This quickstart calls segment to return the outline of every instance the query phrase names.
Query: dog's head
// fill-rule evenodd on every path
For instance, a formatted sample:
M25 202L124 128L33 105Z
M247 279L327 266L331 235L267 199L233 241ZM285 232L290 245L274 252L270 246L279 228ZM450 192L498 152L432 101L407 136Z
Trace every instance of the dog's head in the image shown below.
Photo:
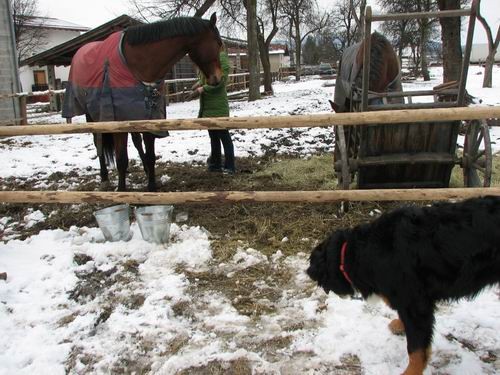
M330 235L312 251L310 258L310 265L306 272L310 278L318 283L327 293L331 291L340 296L353 295L354 291L353 286L346 279L340 270L340 265L341 249L343 244L347 239L347 230L340 230Z

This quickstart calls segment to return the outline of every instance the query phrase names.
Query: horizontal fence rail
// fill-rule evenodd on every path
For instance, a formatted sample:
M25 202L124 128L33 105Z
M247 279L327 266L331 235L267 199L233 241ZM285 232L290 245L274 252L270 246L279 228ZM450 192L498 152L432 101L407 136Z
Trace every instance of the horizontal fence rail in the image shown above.
M470 120L481 119L500 118L500 106L486 106L484 107L471 107L401 110L369 112L320 114L291 116L275 116L237 117L155 120L148 120L70 124L33 125L25 126L8 126L0 127L0 136L17 136L86 133L104 133L191 130L222 129L282 128L313 127L325 127L335 125L353 126L360 125L421 123L441 121Z
M460 10L449 10L433 12L422 12L406 13L384 14L374 14L371 18L372 22L389 21L404 20L408 20L428 18L447 18L462 17L471 15L471 9L462 9Z
M500 196L500 188L443 188L439 189L405 189L361 190L309 191L260 191L170 192L153 193L147 192L111 192L51 191L0 191L0 202L11 203L78 204L82 203L97 204L118 204L122 203L137 204L196 204L231 203L258 203L262 202L293 203L303 202L312 203L319 203L349 201L423 201L446 200L458 200L489 195Z

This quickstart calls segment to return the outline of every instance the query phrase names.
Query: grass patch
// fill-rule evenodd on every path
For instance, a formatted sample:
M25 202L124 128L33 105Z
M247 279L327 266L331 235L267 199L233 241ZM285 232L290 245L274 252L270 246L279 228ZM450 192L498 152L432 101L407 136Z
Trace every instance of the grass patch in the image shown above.
M500 187L500 153L498 153L492 156L492 170L491 187ZM452 173L450 179L450 188L460 188L464 187L463 169L458 165L453 168Z
M283 158L268 164L264 169L255 173L254 176L257 181L270 180L278 187L283 189L304 190L331 190L335 189L337 183L333 168L333 157L330 155L319 155L308 158Z

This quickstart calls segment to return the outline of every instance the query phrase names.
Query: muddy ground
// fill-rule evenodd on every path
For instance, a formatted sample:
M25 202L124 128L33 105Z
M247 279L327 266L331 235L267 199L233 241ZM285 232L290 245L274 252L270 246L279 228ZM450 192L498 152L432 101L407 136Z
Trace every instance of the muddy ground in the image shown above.
M302 252L308 254L316 242L324 238L327 233L337 228L354 225L370 220L385 211L403 204L423 204L427 203L397 202L371 203L350 203L348 213L340 213L339 204L275 204L271 203L206 205L200 204L176 205L174 216L191 226L201 226L210 231L214 263L219 264L230 261L236 248L241 244L258 250L269 257L279 249L285 256ZM157 164L157 175L167 175L171 178L159 185L159 191L283 190L306 190L333 189L336 185L331 156L321 155L301 159L284 156L269 155L259 158L238 159L238 172L234 175L208 172L204 164ZM233 280L213 272L192 272L187 269L182 269L193 285L192 295L209 290L221 291L241 314L256 320L263 314L272 314L279 305L283 291L291 282L291 276L286 267L273 268L270 262L236 274ZM96 226L93 213L100 205L22 205L0 204L0 217L11 217L11 222L19 224L7 226L8 232L0 233L1 239L14 238L23 239L45 229ZM144 303L144 296L137 294L127 296L127 300L116 299L114 292L136 281L138 264L125 262L106 274L98 271L77 275L80 281L69 297L76 301L97 298L106 301L96 325L105 321L118 304L134 308ZM55 173L43 179L48 191L62 189L69 184L77 186L77 190L99 190L100 184L98 175L87 175L74 171L68 174ZM213 361L202 367L194 367L181 371L182 375L213 374L252 374L252 364L243 359L226 362ZM242 344L251 349L265 351L271 356L290 344L292 336L283 335L278 339L260 343L252 342ZM117 362L113 371L117 373L147 373L150 369L146 358L130 358L125 363ZM363 370L357 356L343 358L342 364L324 371L339 374L362 374ZM40 182L36 179L4 179L1 183L7 190L32 190ZM140 164L131 161L129 179L132 190L144 190L144 173ZM92 358L85 359L85 354L76 347L66 365L68 373L73 370L77 359L80 363L88 361L88 371L92 370ZM45 213L46 220L28 228L23 223L24 216L35 210ZM194 319L197 307L181 303L173 307L175 314ZM186 344L187 338L180 337L170 343L167 355L175 353ZM266 278L269 287L255 291L255 282ZM75 264L85 264L89 259L75 254ZM304 328L299 326L288 326L283 329L291 332ZM498 156L495 160L495 184L498 182ZM452 181L459 180L461 171L456 171ZM69 316L60 324L67 324L75 317ZM498 354L492 353L489 359L495 361ZM110 181L116 181L116 174L112 173ZM148 351L147 343L143 343L143 350ZM296 293L311 293L310 289Z

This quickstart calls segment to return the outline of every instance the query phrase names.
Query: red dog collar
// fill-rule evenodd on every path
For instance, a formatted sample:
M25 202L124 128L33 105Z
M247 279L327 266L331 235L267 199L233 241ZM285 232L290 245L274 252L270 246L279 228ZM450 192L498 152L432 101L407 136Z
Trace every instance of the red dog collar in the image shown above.
M347 249L347 242L344 242L341 249L340 269L346 280L347 280L352 286L353 284L349 276L348 275L344 265L346 249Z

